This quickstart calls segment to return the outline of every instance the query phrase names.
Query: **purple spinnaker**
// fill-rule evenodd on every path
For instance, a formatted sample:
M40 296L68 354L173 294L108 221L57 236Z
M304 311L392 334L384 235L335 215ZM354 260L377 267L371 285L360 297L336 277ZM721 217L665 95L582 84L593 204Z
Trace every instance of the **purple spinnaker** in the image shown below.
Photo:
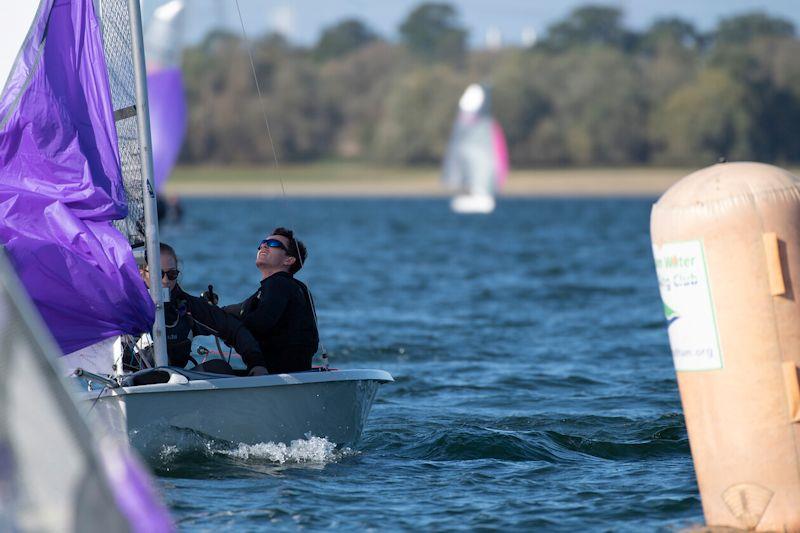
M122 218L128 213L119 161L115 125L100 29L91 0L49 0L42 3L0 98L0 244L4 245L25 287L64 353L72 352L118 334L136 334L150 330L154 320L154 305L140 276L128 242L109 221Z
M187 111L181 72L179 68L167 68L148 73L148 95L151 125L151 133L153 150L154 178L156 190L160 190L171 172L179 155L186 129Z

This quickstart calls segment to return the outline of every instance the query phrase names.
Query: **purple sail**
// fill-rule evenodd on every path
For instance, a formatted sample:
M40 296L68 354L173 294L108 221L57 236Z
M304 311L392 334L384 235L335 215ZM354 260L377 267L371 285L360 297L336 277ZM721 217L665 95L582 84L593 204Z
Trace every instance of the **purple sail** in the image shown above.
M149 330L154 320L154 305L140 276L127 241L109 221L125 217L127 210L119 160L115 126L100 30L91 0L53 0L43 2L0 98L0 244L5 246L18 274L64 354L122 333L137 334Z
M151 71L147 76L153 153L155 187L158 192L170 174L177 160L183 141L186 129L187 111L181 72L179 68L168 68Z

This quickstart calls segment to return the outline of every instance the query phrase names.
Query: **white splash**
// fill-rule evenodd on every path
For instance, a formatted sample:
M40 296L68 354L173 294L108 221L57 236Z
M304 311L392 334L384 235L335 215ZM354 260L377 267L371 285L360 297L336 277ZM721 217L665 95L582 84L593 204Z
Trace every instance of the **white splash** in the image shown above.
M168 463L180 452L178 446L172 445L164 445L161 449L158 454L158 458L161 463Z
M216 450L219 453L243 460L265 460L281 464L288 463L327 463L338 460L342 455L352 453L348 447L337 453L335 444L324 438L307 435L306 439L293 440L288 446L284 443L260 443L251 445L240 443L236 448L229 450Z

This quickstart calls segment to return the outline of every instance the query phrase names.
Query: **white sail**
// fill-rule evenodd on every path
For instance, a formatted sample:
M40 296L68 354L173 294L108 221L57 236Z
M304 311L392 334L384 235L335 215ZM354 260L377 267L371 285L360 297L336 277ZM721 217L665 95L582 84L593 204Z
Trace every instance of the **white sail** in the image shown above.
M10 73L19 51L38 10L40 3L32 1L22 1L18 2L9 2L3 6L3 15L0 19L0 88L4 85Z
M180 66L180 55L182 51L181 47L183 42L183 14L185 6L183 0L171 0L156 9L146 31L145 38L145 43L147 54L148 70L176 66Z

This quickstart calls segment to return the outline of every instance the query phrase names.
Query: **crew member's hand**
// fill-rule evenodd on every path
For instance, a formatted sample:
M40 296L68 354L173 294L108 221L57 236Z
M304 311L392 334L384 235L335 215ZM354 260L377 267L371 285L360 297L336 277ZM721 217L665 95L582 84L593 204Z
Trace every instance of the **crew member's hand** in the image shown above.
M248 375L251 376L258 376L267 375L268 373L267 369L265 367L261 366L254 366L250 371Z

